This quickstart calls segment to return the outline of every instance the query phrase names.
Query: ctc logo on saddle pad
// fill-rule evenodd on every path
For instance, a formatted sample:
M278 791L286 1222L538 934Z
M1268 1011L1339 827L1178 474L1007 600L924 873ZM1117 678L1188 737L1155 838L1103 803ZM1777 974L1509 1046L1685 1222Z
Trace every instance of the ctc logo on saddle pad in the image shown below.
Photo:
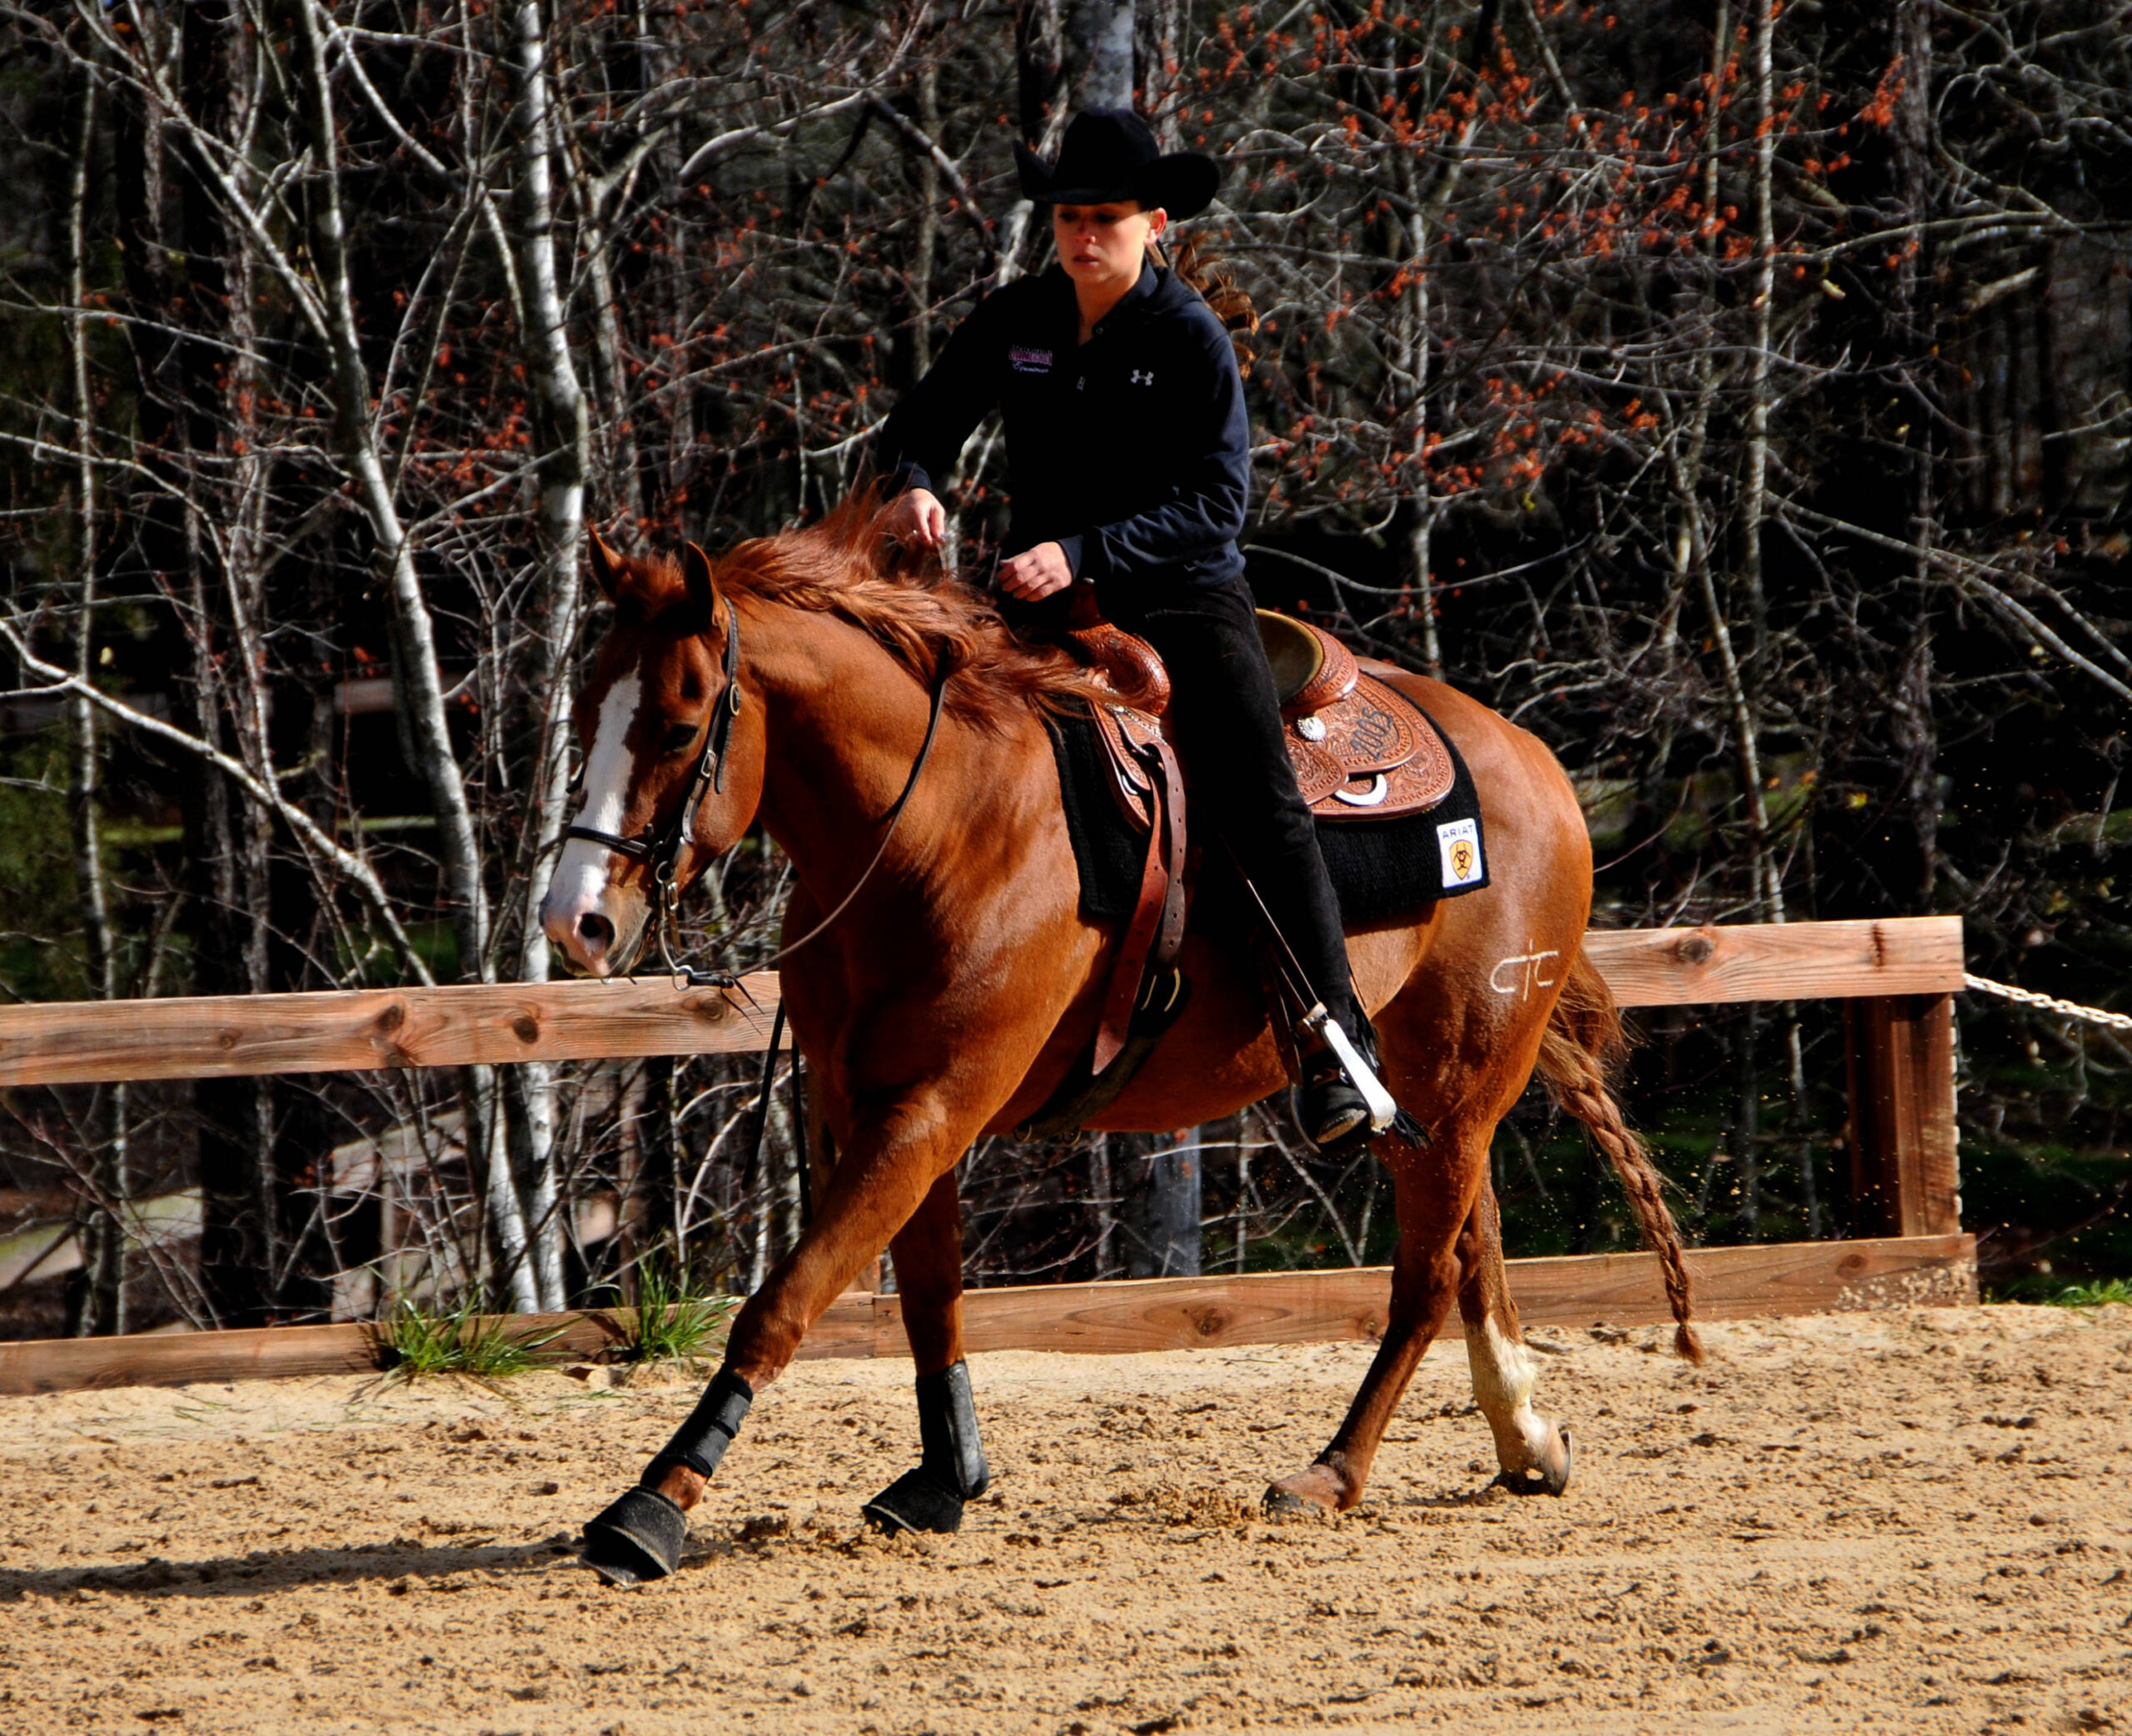
M1439 824L1437 828L1441 858L1442 883L1446 890L1474 883L1482 877L1483 868L1477 819L1470 818Z

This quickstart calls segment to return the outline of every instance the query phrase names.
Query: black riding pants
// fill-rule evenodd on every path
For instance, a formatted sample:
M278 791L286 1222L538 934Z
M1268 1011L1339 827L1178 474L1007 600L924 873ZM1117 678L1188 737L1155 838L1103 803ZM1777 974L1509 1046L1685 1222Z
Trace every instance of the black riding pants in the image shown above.
M1193 824L1209 826L1228 843L1309 978L1310 987L1351 1036L1364 1029L1354 998L1338 904L1318 845L1314 822L1300 793L1286 744L1273 682L1256 624L1252 599L1239 581L1213 588L1168 590L1158 605L1118 615L1117 624L1148 639L1163 656L1172 681L1170 716L1191 783Z

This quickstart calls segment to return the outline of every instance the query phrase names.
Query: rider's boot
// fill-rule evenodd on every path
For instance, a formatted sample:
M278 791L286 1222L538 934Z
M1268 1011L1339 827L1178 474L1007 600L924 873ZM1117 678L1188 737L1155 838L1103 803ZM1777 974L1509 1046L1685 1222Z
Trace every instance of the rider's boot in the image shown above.
M1296 1095L1296 1118L1304 1138L1323 1152L1351 1145L1369 1131L1370 1105L1329 1046L1321 1042L1301 1056L1303 1079ZM1376 1064L1370 1023L1358 1005L1350 999L1331 1011L1367 1064Z

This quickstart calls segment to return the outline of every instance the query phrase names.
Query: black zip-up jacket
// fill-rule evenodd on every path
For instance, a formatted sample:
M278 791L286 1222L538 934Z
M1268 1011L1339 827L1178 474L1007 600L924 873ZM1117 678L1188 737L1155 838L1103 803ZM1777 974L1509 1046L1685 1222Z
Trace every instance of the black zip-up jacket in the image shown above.
M1244 571L1237 543L1248 500L1249 431L1233 345L1199 293L1152 263L1082 346L1073 282L1058 266L989 295L959 326L931 370L898 404L879 433L876 460L894 492L921 486L936 492L970 434L991 410L1002 413L1008 446L1013 523L1005 552L1012 555L1049 540L1059 542L1077 578L1093 582L1105 616L1128 619L1173 589L1228 584Z

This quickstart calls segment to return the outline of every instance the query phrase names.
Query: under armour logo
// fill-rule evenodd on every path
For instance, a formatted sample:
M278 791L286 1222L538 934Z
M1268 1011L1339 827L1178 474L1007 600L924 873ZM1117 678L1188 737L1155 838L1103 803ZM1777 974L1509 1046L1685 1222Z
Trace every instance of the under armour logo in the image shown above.
M1152 371L1133 370L1130 375L1130 382L1137 386L1150 386L1153 383L1154 376Z

